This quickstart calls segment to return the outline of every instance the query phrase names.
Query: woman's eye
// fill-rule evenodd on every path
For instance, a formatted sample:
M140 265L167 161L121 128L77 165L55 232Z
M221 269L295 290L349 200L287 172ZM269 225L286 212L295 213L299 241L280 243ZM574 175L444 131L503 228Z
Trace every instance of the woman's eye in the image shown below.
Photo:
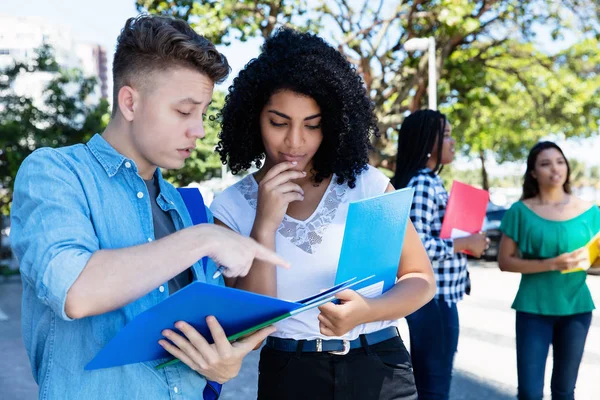
M319 124L317 125L306 125L306 128L310 130L316 130L321 128L321 125Z
M271 125L277 127L281 127L287 125L286 123L277 123L271 120L269 121Z
M184 116L188 116L192 113L188 113L178 110L178 113Z

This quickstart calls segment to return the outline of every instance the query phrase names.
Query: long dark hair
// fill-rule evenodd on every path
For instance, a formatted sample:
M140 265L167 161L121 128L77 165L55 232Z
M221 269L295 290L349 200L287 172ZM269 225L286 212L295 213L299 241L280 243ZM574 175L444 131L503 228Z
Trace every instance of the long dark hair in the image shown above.
M438 111L428 110L419 110L406 117L402 124L399 134L395 176L393 181L396 188L404 188L418 171L425 168L427 161L436 141L438 145L438 150L436 158L436 166L432 172L439 173L442 167L441 161L443 145L444 132L447 121L446 116Z
M537 179L533 177L532 173L535 169L535 164L540 153L548 149L555 149L559 151L565 160L567 167L567 178L563 186L563 190L568 194L571 194L570 179L570 175L571 171L569 163L562 150L558 145L553 142L548 141L544 141L536 144L530 151L527 161L527 168L524 177L522 199L523 200L535 197L539 194L539 185Z

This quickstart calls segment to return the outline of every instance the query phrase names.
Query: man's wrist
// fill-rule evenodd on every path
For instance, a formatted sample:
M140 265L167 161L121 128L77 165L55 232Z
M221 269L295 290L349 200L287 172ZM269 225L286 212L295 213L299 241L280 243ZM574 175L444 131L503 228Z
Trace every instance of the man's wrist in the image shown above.
M198 224L200 225L195 225L191 228L192 232L191 238L190 247L194 254L199 259L206 256L210 256L213 251L218 245L217 235L216 235L211 231L214 230L215 226L211 224Z

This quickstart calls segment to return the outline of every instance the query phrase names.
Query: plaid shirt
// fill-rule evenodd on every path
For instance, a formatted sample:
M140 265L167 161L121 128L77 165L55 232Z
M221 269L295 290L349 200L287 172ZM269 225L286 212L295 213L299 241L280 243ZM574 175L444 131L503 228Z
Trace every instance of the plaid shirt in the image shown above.
M439 176L427 168L419 171L410 181L407 186L414 187L415 191L410 216L432 263L437 285L437 290L435 298L449 302L456 302L462 299L465 293L470 294L470 281L467 269L467 256L462 253L454 253L454 242L450 239L443 239L439 237L448 199L448 195Z

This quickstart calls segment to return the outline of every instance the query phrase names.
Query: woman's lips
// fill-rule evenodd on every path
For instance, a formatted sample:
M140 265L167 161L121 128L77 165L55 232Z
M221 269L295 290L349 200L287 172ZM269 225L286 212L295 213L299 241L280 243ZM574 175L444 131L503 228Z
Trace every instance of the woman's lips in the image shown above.
M281 157L283 161L292 162L298 162L304 158L306 156L304 155L298 155L294 154L280 153L280 157Z

